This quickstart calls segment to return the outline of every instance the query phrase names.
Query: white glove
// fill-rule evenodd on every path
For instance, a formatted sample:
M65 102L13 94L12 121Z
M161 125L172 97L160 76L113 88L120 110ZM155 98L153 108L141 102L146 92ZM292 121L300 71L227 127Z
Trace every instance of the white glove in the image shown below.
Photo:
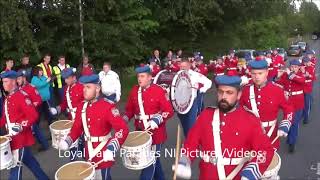
M277 133L278 136L281 137L287 137L288 133L287 133L282 130L278 130Z
M206 91L207 90L203 87L202 87L199 89L200 93L205 93Z
M149 127L153 130L158 128L158 125L152 120L150 121L148 121L149 125Z
M50 107L49 109L51 114L53 115L57 115L58 113L57 109L53 107Z
M66 140L60 140L59 145L58 143L58 147L59 149L64 151L69 149L70 148L68 142L67 144Z
M14 123L16 124L11 124L9 128L8 127L9 131L9 135L11 136L14 136L20 133L23 129L21 125L22 124Z
M291 72L289 68L287 68L286 71L287 74L289 75Z
M114 155L112 151L108 149L107 150L103 152L103 159L105 162L110 161L114 161Z
M240 83L241 86L245 85L249 83L249 79L245 76L241 76L241 85Z
M178 164L178 166L176 170L176 173L177 177L184 179L191 179L191 169L190 165L188 165ZM175 171L175 165L172 165L172 171Z

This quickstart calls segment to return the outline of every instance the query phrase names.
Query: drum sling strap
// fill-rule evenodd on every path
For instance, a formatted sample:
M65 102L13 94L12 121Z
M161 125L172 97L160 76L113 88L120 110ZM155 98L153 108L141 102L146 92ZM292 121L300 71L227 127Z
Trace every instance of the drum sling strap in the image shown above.
M219 109L216 109L213 116L212 126L213 130L214 144L215 152L217 160L217 164L218 176L220 180L231 179L232 179L239 173L242 168L244 164L247 160L248 159L244 158L243 159L231 173L227 176L226 175L224 166L222 162L223 156L221 148L220 128L220 124Z
M138 101L139 109L141 117L141 119L143 122L144 127L146 130L149 126L148 122L147 121L148 119L145 113L143 105L142 96L142 89L143 88L139 87L138 92Z
M100 142L100 144L95 148L93 148L93 145L91 140L90 139L91 136L87 126L87 122L86 111L88 104L88 102L85 102L83 106L81 114L83 127L84 131L86 137L89 137L87 138L88 152L89 156L88 160L91 161L93 157L95 157L103 148L107 143L108 142L107 140Z
M250 93L249 97L251 106L252 107L252 111L250 112L253 112L257 118L261 118L260 117L257 106L256 99L255 101L254 85L251 85L250 88ZM271 136L274 130L277 123L274 123L270 128L267 134L269 138Z
M75 118L75 111L73 107L72 107L70 95L70 87L69 85L66 91L66 97L67 103L69 110L70 114L71 112L72 120L76 119Z

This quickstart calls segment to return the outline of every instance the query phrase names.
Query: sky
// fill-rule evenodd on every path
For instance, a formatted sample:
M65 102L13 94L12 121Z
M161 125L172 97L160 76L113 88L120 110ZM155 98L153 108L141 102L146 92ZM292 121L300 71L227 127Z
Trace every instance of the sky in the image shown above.
M306 1L311 1L315 3L320 11L320 0L308 0ZM295 2L297 9L299 9L301 2L302 1L295 1Z

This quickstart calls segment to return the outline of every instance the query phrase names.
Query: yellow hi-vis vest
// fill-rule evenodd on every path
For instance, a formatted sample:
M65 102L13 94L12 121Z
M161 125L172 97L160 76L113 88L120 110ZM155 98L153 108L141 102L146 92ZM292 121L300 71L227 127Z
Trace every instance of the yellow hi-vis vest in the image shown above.
M43 63L38 64L37 66L41 67L43 71L43 75L47 78L48 78L47 72L45 67ZM53 75L53 73L51 65L50 64L48 65L51 72L51 75ZM52 84L52 87L54 87L54 84Z
M57 82L57 88L62 88L63 82L62 83L61 71L59 67L58 66L54 66L53 69L53 74L56 75L56 81L54 82ZM69 64L65 64L66 68L70 68ZM55 86L54 84L53 87Z

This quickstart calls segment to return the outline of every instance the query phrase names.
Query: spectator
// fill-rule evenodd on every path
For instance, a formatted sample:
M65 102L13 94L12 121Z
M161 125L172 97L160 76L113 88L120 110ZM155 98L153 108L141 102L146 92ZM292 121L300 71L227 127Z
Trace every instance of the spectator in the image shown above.
M164 61L165 66L168 66L170 61L170 63L172 63L173 57L173 51L172 50L168 50L167 56L165 57L163 61Z
M100 80L102 89L102 92L106 98L114 102L118 102L120 100L121 92L121 86L118 74L115 72L111 70L111 65L109 62L105 62L103 65L103 71L100 72L99 75Z
M64 96L64 92L63 88L65 84L65 83L61 76L61 72L65 69L70 67L70 65L65 63L65 56L61 55L58 59L58 63L57 65L53 67L53 74L55 74L56 78L54 80L54 86L55 88L58 92L60 100L62 100L63 96Z
M163 66L160 58L160 53L158 49L155 49L153 52L152 56L149 60L149 62L153 61L158 65L162 67Z
M182 49L178 49L176 54L176 58L182 58L182 53L183 53Z
M54 76L52 66L50 64L51 59L51 55L47 53L48 54L43 55L42 62L36 66L41 67L43 74L43 76L47 78L54 79ZM53 89L54 85L51 80L51 82L49 87L50 93L51 94L53 95L54 93ZM50 103L50 105L53 101L53 96L49 96L52 97L48 100Z
M86 75L86 76L94 74L95 70L94 71L94 67L90 62L89 58L87 55L83 56L82 63L81 62L77 69L78 74L77 75L78 77Z
M14 65L14 61L13 58L7 58L5 61L5 66L2 72L5 71L13 70Z
M40 108L41 115L39 113L40 117L43 113L44 114L47 120L49 125L52 123L53 119L53 117L49 109L51 106L50 101L51 95L50 90L51 78L49 77L47 78L44 74L44 72L42 68L38 66L37 65L34 69L34 74L32 78L31 83L32 84L36 87L40 95L42 100L42 104Z
M28 54L24 54L21 59L21 65L16 68L17 71L21 70L25 72L25 76L26 76L28 82L31 82L32 74L32 66L29 61L30 61L30 56Z

